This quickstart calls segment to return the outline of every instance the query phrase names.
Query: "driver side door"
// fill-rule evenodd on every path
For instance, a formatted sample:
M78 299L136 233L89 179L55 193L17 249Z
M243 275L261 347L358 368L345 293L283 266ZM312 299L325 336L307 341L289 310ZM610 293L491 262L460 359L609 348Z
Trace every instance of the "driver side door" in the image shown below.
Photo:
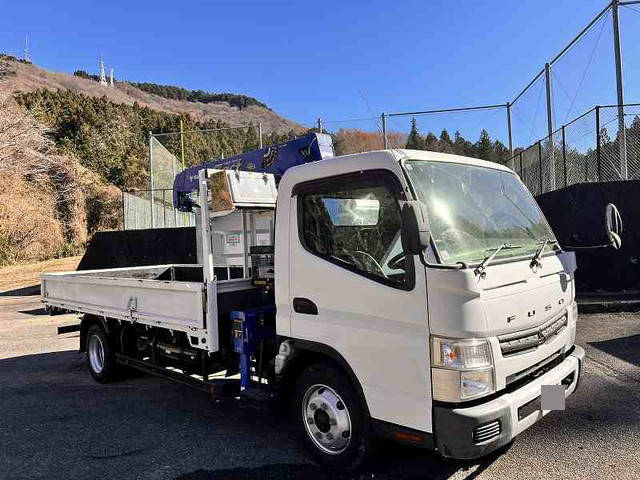
M297 219L298 228L291 229L290 247L292 317L291 322L291 336L331 347L349 366L360 381L372 418L431 432L429 346L425 276L425 270L410 256L402 261L403 254L399 246L401 221L399 201L404 199L403 190L396 176L389 171L375 170L342 175L298 185L294 190L295 199L291 204L291 219Z

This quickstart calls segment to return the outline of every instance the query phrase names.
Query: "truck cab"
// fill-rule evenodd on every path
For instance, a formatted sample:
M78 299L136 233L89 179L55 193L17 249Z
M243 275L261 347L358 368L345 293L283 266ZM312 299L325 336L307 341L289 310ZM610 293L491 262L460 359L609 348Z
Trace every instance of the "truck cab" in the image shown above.
M573 393L578 383L584 350L574 344L577 313L574 288L575 254L562 250L536 202L514 172L496 163L433 152L402 150L389 150L351 155L289 169L280 182L276 215L275 292L278 336L290 339L286 357L310 350L329 356L350 380L374 431L400 441L437 449L442 455L458 458L476 458L506 444L549 412L540 410L541 385L563 385L565 397ZM333 386L325 384L301 395L298 407L311 445L327 456L340 456L348 449L339 432L320 428L311 408L321 390ZM426 207L429 240L423 255L410 254L403 247L403 205L417 200ZM346 415L329 405L329 422L353 430L354 411ZM341 397L335 389L330 398Z

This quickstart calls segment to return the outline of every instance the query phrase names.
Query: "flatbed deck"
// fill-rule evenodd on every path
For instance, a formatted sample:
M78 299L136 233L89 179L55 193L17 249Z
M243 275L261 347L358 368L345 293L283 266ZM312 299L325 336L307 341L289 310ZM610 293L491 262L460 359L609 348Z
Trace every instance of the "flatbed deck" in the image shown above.
M42 275L41 299L47 307L145 325L164 328L173 331L185 332L191 340L191 346L212 352L218 350L219 326L218 317L229 313L235 305L252 304L257 294L249 279L214 280L207 285L202 279L202 265L174 265L170 264L147 266L67 272L46 273ZM209 295L213 295L212 302L206 301Z

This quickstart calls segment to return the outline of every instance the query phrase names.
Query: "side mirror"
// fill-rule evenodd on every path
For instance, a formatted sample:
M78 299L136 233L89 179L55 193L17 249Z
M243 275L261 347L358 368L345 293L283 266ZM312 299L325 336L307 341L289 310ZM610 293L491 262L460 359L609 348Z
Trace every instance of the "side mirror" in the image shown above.
M617 208L614 204L610 203L606 205L605 214L606 233L612 245L615 249L620 249L622 243L621 236L623 229L621 216Z
M405 253L417 255L423 252L429 245L430 235L429 223L426 205L419 201L405 201L402 207L401 216L402 221L401 234L402 247Z

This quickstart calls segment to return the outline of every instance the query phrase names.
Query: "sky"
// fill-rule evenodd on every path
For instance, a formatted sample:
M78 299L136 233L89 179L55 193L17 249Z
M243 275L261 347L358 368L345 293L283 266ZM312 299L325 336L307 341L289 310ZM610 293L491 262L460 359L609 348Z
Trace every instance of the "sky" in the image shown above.
M341 127L377 128L374 120L331 122L377 116L381 113L504 103L511 100L606 4L605 0L538 0L496 1L481 0L363 1L284 2L272 1L139 1L105 0L100 2L70 1L65 2L0 0L0 51L21 56L28 33L33 61L44 68L71 73L78 68L97 74L99 54L115 69L116 78L182 86L189 89L248 94L266 103L279 114L308 126L321 116L332 131ZM571 51L551 68L556 127L597 104L616 102L611 19L610 13ZM458 130L475 141L482 127L506 143L506 114L502 108L493 111L420 117L417 121L422 131ZM546 134L544 82L538 81L514 107L513 123L516 145L522 145ZM640 100L640 85L634 78L640 59L636 45L640 44L640 6L621 8L621 21L626 101ZM409 130L410 117L393 118L390 130Z

